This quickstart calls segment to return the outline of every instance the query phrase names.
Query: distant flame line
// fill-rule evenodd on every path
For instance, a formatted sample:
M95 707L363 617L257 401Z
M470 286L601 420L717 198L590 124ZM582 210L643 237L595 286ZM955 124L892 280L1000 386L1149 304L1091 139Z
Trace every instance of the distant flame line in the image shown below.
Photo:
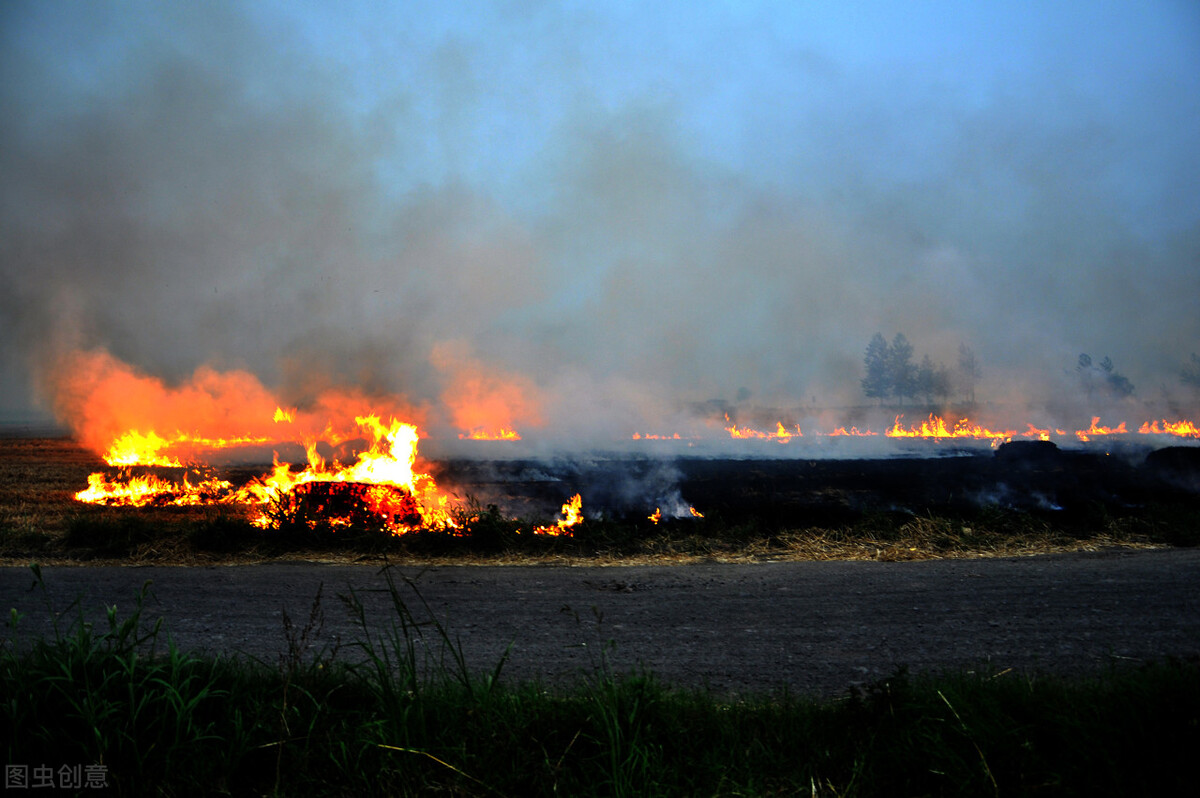
M902 414L896 416L892 425L883 432L883 436L892 438L951 439L967 439L997 442L1004 442L1019 438L1034 438L1042 440L1073 437L1085 443L1095 437L1117 436L1132 434L1124 421L1114 427L1101 426L1099 417L1093 417L1088 429L1068 430L1057 428L1040 428L1031 423L1026 423L1026 430L1022 432L1015 429L992 429L975 423L965 417L953 422L933 414L919 424L904 426ZM785 443L795 438L802 438L805 434L798 424L788 425L781 421L776 422L775 430L771 431L736 424L726 413L724 429L730 438L742 440L757 439ZM1200 438L1200 427L1188 420L1173 421L1163 420L1142 423L1135 433L1146 435L1166 435L1185 438ZM814 430L809 433L816 437L878 437L881 433L855 426L839 426L828 432ZM699 436L676 433L651 435L634 432L632 440L699 440Z

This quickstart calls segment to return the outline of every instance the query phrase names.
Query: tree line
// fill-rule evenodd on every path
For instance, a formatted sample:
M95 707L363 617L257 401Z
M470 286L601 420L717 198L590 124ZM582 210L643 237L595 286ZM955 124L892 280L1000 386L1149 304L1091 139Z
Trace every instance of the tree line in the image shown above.
M975 402L975 388L982 374L982 368L974 352L964 344L960 344L957 366L954 370L940 363L935 364L927 353L915 363L913 346L903 334L898 332L890 343L878 331L870 340L864 357L865 375L860 382L867 398L879 399L881 406L886 399L894 398L902 405L906 399L924 398L929 405L937 399L944 403L957 390L970 404Z
M1106 356L1096 365L1089 354L1084 353L1079 356L1076 371L1088 398L1092 399L1097 393L1116 399L1131 396L1134 392L1134 385L1128 378L1117 371L1111 358Z
M860 380L865 397L879 400L881 405L891 398L899 403L921 397L930 405L937 399L944 403L957 391L967 403L975 403L975 389L982 374L980 362L970 347L960 343L957 363L954 369L940 363L934 363L927 353L915 363L913 346L902 333L897 333L890 343L877 331L868 344L864 359L865 376ZM1129 378L1117 370L1111 358L1107 356L1096 362L1087 352L1079 355L1075 368L1075 374L1083 391L1089 399L1099 396L1114 399L1120 399L1134 395L1135 387ZM1200 393L1200 356L1193 352L1178 374L1182 384Z

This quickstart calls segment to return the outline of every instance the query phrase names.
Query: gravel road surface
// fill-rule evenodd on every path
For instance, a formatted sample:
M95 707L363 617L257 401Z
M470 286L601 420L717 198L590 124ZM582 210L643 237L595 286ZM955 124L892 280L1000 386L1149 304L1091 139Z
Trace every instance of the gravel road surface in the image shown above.
M406 601L419 614L426 605L459 640L470 665L490 670L511 645L505 679L571 680L594 670L604 649L616 670L646 667L667 682L734 693L778 689L828 695L887 676L903 664L913 672L954 669L1078 672L1164 657L1200 655L1200 550L1178 549L919 562L779 562L661 566L474 566L398 567L393 570ZM275 663L287 647L284 614L303 627L320 587L324 620L317 644L361 637L338 595L354 591L363 599L372 630L385 628L394 616L379 567L304 563L210 567L45 567L43 592L27 568L0 568L0 610L24 612L18 636L38 634L78 596L91 618L102 619L102 607L115 604L124 616L144 581L153 581L145 616L163 617L175 641L183 648L251 655Z

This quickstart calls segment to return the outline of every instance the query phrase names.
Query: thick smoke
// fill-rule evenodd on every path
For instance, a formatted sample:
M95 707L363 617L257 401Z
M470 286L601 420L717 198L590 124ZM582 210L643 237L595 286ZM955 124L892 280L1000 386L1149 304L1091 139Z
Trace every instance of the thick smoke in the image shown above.
M400 20L379 9L328 21L216 2L193 6L6 3L0 33L0 367L7 415L55 411L76 351L106 350L143 373L182 382L202 367L251 372L282 402L303 408L344 387L429 409L428 424L450 436L469 427L508 423L568 445L684 430L717 407L772 409L831 428L856 422L864 348L872 334L903 332L920 352L949 364L966 342L983 363L980 401L1031 413L1034 424L1092 412L1074 371L1079 353L1110 357L1157 413L1196 405L1177 373L1200 346L1200 141L1200 23L1193 11L1164 6L1143 18L1140 5L1110 11L1112 30L1081 28L1060 39L1068 20L1038 19L1026 59L971 83L886 41L868 68L772 7L750 20L583 15L552 8L489 8L482 23L443 19L424 7ZM921 35L962 45L967 67L1018 37L1016 22L963 30ZM1098 85L1092 74L1120 76L1121 84Z

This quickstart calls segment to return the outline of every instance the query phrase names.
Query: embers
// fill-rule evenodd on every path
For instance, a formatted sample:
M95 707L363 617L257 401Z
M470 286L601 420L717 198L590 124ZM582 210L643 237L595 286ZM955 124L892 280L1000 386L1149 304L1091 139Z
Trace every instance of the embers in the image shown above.
M334 481L313 481L298 485L275 501L267 512L276 527L341 528L402 532L422 526L423 520L418 503L407 491L395 485Z

